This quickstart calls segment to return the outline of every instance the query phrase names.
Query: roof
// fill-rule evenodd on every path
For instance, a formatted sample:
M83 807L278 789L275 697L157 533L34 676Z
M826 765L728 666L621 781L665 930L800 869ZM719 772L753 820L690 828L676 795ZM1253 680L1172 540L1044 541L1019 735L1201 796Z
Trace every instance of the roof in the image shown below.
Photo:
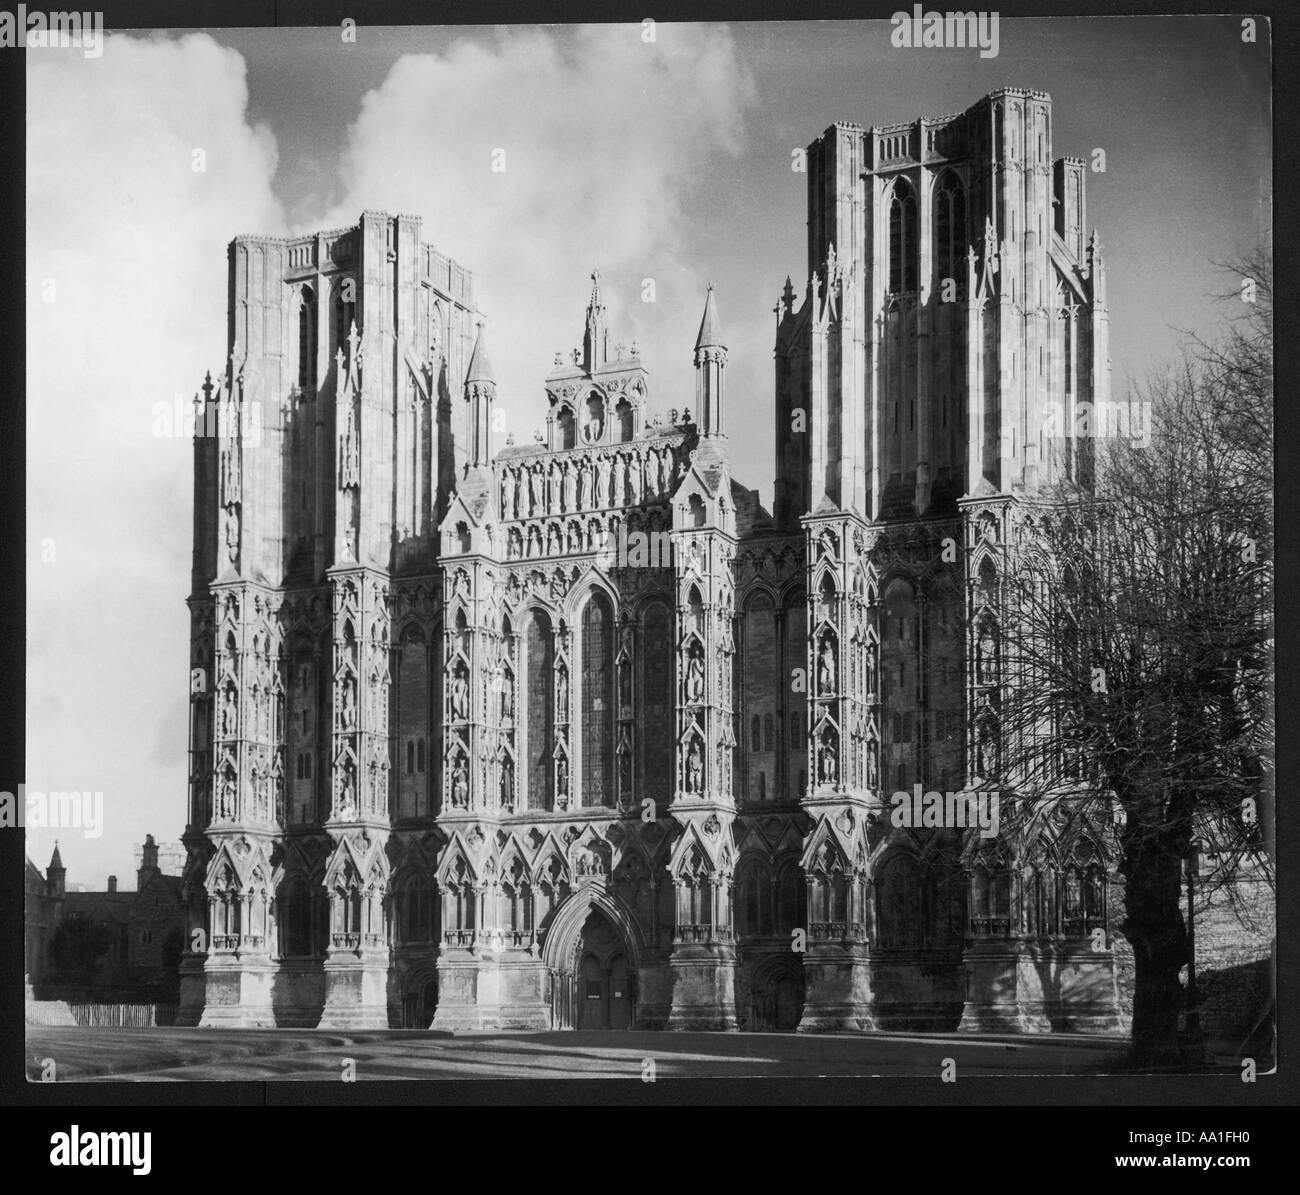
M704 311L696 344L696 349L707 347L725 347L721 338L720 320L718 315L714 292L713 284L709 282L705 303Z
M495 383L485 344L485 332L481 322L478 327L478 332L472 352L466 376L466 385L482 382Z
M64 916L78 915L99 923L125 923L128 919L131 906L138 893L131 892L96 892L66 893L64 908Z

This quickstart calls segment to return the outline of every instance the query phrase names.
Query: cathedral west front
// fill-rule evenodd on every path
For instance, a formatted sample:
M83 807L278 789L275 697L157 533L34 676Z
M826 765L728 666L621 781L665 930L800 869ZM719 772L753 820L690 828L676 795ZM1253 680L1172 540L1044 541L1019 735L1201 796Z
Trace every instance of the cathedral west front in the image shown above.
M180 1022L189 1025L783 1031L1118 1029L1114 959L1106 948L1109 864L1101 828L1015 836L946 825L895 825L893 792L1010 789L999 712L1012 675L1007 584L1033 545L1036 516L1048 486L1091 484L1090 442L1043 433L1044 412L1108 399L1106 276L1097 236L1086 233L1083 162L1052 156L1052 100L1042 92L1002 89L955 115L880 128L836 123L808 148L808 264L799 287L788 278L775 306L775 498L769 512L728 450L727 342L721 310L752 298L702 294L693 394L658 394L650 363L610 329L597 273L570 352L557 356L536 397L546 431L530 443L498 442L492 335L476 311L471 272L427 243L419 218L364 212L355 226L289 239L239 235L229 247L228 361L206 379L194 444L189 793Z

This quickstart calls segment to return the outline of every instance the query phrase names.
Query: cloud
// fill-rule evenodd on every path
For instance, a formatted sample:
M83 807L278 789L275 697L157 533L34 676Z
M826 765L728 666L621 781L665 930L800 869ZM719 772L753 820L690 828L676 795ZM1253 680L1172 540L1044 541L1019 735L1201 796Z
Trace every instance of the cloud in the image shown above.
M428 240L475 272L476 296L489 320L503 403L518 437L544 422L542 379L556 353L580 342L591 267L601 267L614 337L639 342L651 374L652 407L688 406L693 398L691 352L704 297L699 246L689 243L692 207L708 190L715 161L744 149L743 119L755 90L726 29L660 25L652 45L632 26L560 31L517 29L457 42L443 55L405 55L364 99L337 161L345 201L292 230L273 188L278 146L270 128L250 122L244 59L207 36L110 37L100 59L53 53L28 60L28 787L104 791L105 835L93 843L65 833L64 858L78 880L98 884L147 833L172 839L183 826L186 777L183 702L187 673L192 454L185 437L158 437L156 403L179 411L225 352L228 240L240 233L281 234L354 223L364 208L421 214ZM36 832L28 848L46 858L56 832ZM639 301L646 277L656 283L656 303ZM494 149L505 149L506 172L491 171Z
M226 242L239 231L283 232L285 220L272 190L277 148L269 129L248 124L244 62L201 33L176 40L110 36L100 59L53 52L29 58L27 75L28 419L28 674L27 783L31 788L104 791L105 833L94 845L65 837L64 856L70 870L92 863L104 875L150 831L160 838L177 836L184 822L185 730L175 711L185 692L188 652L188 586L192 453L187 439L155 436L154 404L193 397L204 369L222 362L226 327ZM194 171L196 149L203 152L205 171ZM42 839L29 845L39 854L51 845Z
M353 223L364 208L421 215L424 237L474 272L476 298L487 319L502 406L517 438L542 425L546 405L540 381L552 367L554 354L580 344L591 268L600 267L614 340L638 341L651 376L651 408L689 405L693 398L692 351L705 291L696 247L685 242L692 204L709 186L718 156L739 154L744 144L743 118L756 93L727 28L659 25L655 43L643 42L640 24L583 28L563 35L544 29L505 29L491 41L461 39L443 53L400 57L381 86L366 94L340 163L345 199L321 221L326 226ZM644 279L655 281L655 303L641 301ZM492 171L495 152L504 151L505 171Z

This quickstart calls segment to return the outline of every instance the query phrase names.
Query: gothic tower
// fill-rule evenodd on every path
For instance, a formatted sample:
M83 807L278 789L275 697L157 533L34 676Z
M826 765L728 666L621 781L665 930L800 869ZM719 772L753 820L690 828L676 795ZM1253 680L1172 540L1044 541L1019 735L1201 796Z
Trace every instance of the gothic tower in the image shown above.
M1051 158L1051 101L1042 93L1000 90L959 115L878 129L836 124L809 147L808 281L801 304L789 279L776 307L776 486L773 512L733 476L726 429L727 342L710 285L694 346L695 392L652 414L650 377L637 348L613 340L599 273L593 273L579 344L556 356L531 440L496 442L498 391L468 272L423 241L418 219L366 212L354 227L292 239L240 237L230 244L228 354L196 399L190 683L190 769L181 1024L355 1028L792 1030L1108 1028L1116 1023L1112 957L1090 938L1105 923L1104 862L1089 846L979 838L942 824L900 828L889 817L892 792L1009 788L999 716L1009 686L1007 582L1033 544L1033 520L1053 484L1089 485L1093 453L1075 415L1107 398L1105 273L1096 238L1085 239L1082 163Z
M810 909L803 1030L870 1025L905 1008L914 1023L961 1000L962 972L917 971L918 947L966 965L965 1027L1041 1027L1068 1019L1113 1021L1114 1001L1081 981L1075 1001L1037 981L1045 955L1085 957L1079 943L1067 944L989 891L1019 884L1028 861L986 850L974 863L956 835L889 829L887 802L893 791L1014 788L999 757L1001 688L1016 681L1000 669L1004 582L1029 544L1023 530L1046 486L1091 483L1092 443L1074 434L1076 409L1109 399L1104 268L1095 236L1085 241L1082 162L1052 159L1051 99L1043 93L1004 88L959 115L880 128L837 123L808 148L808 284L798 312L789 281L777 307L777 522L787 530L802 522L806 540L810 714L805 865L817 909ZM1088 954L1089 974L1105 987L1113 961L1106 952Z
M426 708L432 695L393 685L393 612L403 621L396 663L417 684L431 674L417 659L436 622L437 521L446 508L457 463L471 439L453 417L448 387L465 374L474 314L469 273L421 241L419 219L366 212L355 227L291 239L240 237L230 244L228 357L196 397L194 551L191 597L191 770L185 893L190 924L182 970L182 1021L189 1024L385 1026L391 951L386 921L391 862L402 854L392 836L392 813L433 829L427 795L408 783L391 796L394 714L400 731L408 703ZM429 923L425 953L436 950Z

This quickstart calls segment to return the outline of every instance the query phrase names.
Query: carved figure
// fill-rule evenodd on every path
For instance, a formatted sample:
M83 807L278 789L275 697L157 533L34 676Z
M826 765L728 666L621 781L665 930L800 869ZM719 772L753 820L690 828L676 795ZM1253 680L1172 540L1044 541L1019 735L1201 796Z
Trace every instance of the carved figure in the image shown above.
M836 669L834 653L829 636L824 636L822 643L819 664L819 684L821 693L833 693L835 689L835 683Z
M702 792L702 770L703 760L699 740L694 739L688 755L687 768L687 791L694 793Z
M688 659L686 682L686 696L688 704L701 704L704 700L705 682L703 653L698 643L694 643L692 647Z

